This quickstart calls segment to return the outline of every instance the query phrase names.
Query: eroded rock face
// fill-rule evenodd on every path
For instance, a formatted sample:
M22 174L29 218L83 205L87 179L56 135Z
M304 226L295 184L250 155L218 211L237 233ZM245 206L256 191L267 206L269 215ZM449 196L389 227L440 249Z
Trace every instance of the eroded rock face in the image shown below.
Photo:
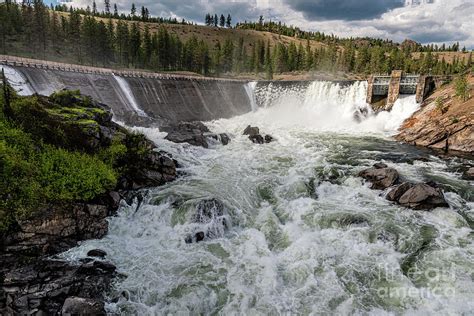
M116 276L115 269L105 269L93 262L75 266L70 265L70 263L61 261L41 260L33 264L7 271L0 288L0 315L28 315L32 314L39 315L55 315L61 312L73 315L105 315L104 305L100 302L103 298L103 294L110 284L111 280Z
M449 206L445 199L442 191L440 188L434 187L428 184L421 183L414 185L409 189L398 199L398 203L403 206L419 210L423 209L426 210L432 209L438 207L449 207Z
M384 164L375 164L374 167L364 170L359 173L359 176L363 178L372 183L371 188L377 190L383 190L388 188L394 185L398 182L399 176L398 172L395 169L391 168Z
M472 113L474 112L474 98L471 98L464 102L456 96L454 85L450 84L439 89L423 103L421 109L404 122L396 139L414 145L444 150L450 150L473 154L474 152L474 117ZM474 83L474 78L471 74L467 76L470 84ZM439 99L443 107L442 111L439 107Z
M83 240L101 238L108 232L108 226L107 217L113 214L115 210L105 205L76 203L72 204L56 205L44 208L38 211L34 218L23 220L18 222L18 228L13 232L8 233L6 236L2 236L3 241L0 250L0 273L12 268L20 265L26 261L46 255L51 255L59 253L77 245L77 242Z
M224 145L227 145L230 141L230 137L226 134L215 134L210 131L203 123L199 122L180 122L179 124L166 126L161 127L161 130L169 134L164 139L177 143L188 143L195 146L200 146L205 148L209 148L211 139L218 141Z

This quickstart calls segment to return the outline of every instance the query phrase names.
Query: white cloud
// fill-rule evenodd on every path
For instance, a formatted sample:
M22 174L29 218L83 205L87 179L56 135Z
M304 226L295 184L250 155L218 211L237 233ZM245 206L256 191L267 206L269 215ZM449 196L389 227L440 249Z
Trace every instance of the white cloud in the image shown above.
M232 14L234 22L246 20L257 20L260 15L264 15L266 19L280 20L287 24L298 26L306 30L316 30L340 36L367 36L387 38L397 41L402 41L407 38L413 39L425 44L432 43L451 43L459 41L461 45L474 49L474 0L437 0L433 3L402 7L387 11L378 18L367 20L351 20L349 11L345 20L335 20L315 21L306 17L313 15L306 12L299 12L287 4L289 0L174 0L162 0L158 1L142 0L135 2L138 8L143 5L149 8L151 13L156 16L174 16L202 23L206 12ZM115 1L123 12L129 12L131 1L119 0ZM73 4L79 6L91 5L93 0L73 0ZM98 7L102 7L101 1L97 1ZM311 3L316 0L306 0ZM305 0L300 0L301 4Z

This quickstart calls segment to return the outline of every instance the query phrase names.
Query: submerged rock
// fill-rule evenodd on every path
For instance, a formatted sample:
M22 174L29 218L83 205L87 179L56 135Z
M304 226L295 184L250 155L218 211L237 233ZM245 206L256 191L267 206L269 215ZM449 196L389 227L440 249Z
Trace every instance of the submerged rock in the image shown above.
M97 300L78 297L69 297L65 301L61 310L61 315L106 315L104 304L103 302Z
M221 144L226 145L230 142L230 138L226 133L219 134L215 134L210 131L202 122L181 122L175 125L163 126L161 130L169 134L164 138L176 143L187 143L192 145L206 148L210 148L210 141L211 139L219 141Z
M223 236L225 231L228 227L228 220L225 214L225 207L223 203L216 199L209 199L207 200L203 200L198 203L195 208L195 213L192 218L192 222L200 225L196 225L196 232L187 236L185 239L186 243L198 242L202 241L206 238L212 239L213 238L217 238Z
M258 144L264 144L265 142L264 138L259 134L255 135L250 135L249 138L253 143Z
M262 136L258 127L253 127L249 125L248 125L244 131L242 135L246 135L250 136L248 137L253 143L258 144L263 144L272 142L275 139L270 135L268 135Z
M87 254L87 256L92 257L94 257L103 258L107 256L107 253L104 251L100 249L92 249L94 250L90 250Z
M391 168L384 164L376 164L371 168L367 169L360 172L359 175L361 177L372 183L371 188L375 190L383 190L388 188L397 183L399 176L398 172L395 169Z

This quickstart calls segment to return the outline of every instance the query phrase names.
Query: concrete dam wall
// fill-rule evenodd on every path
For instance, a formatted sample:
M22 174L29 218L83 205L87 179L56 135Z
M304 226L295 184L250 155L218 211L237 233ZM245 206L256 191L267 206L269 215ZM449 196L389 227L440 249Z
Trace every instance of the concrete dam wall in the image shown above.
M22 66L0 66L4 68L8 79L14 88L21 94L34 94L49 95L53 92L64 89L73 90L78 90L111 107L116 119L131 124L148 124L152 121L162 122L191 121L205 121L223 118L228 118L252 111L252 103L248 88L248 82L231 80L212 80L193 77L172 77L168 78L129 76L119 75L112 72L107 73L95 72L81 72L53 69L46 69Z

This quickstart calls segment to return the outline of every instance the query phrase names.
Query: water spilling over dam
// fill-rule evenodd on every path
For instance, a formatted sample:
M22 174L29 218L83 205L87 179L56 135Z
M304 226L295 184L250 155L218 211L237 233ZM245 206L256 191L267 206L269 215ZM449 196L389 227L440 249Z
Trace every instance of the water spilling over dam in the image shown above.
M228 146L216 145L209 149L166 141L164 133L154 126L135 127L180 162L183 177L162 187L147 190L143 203L123 204L117 216L110 219L110 232L104 239L88 241L60 256L74 262L85 257L90 249L103 248L122 274L109 294L107 308L109 312L130 315L191 314L295 315L320 314L469 314L474 308L472 270L474 203L472 183L462 179L459 171L460 159L443 160L425 151L394 142L388 136L396 132L402 122L419 108L414 96L398 99L391 111L374 112L366 102L367 82L238 82L194 80L184 82L146 78L115 78L110 75L62 73L11 68L7 75L18 91L46 93L57 87L80 89L111 105L117 118L129 117L130 125L141 119L140 112L170 120L204 120L213 132L231 134L232 141ZM377 162L383 162L397 169L408 182L437 181L446 191L445 196L450 206L427 212L414 211L386 201L383 191L372 190L356 175L360 170ZM241 132L250 124L273 136L277 141L263 145L255 145ZM209 223L196 223L195 216L203 202L219 201L220 211ZM217 227L211 237L205 236L202 242L186 243L187 235Z

